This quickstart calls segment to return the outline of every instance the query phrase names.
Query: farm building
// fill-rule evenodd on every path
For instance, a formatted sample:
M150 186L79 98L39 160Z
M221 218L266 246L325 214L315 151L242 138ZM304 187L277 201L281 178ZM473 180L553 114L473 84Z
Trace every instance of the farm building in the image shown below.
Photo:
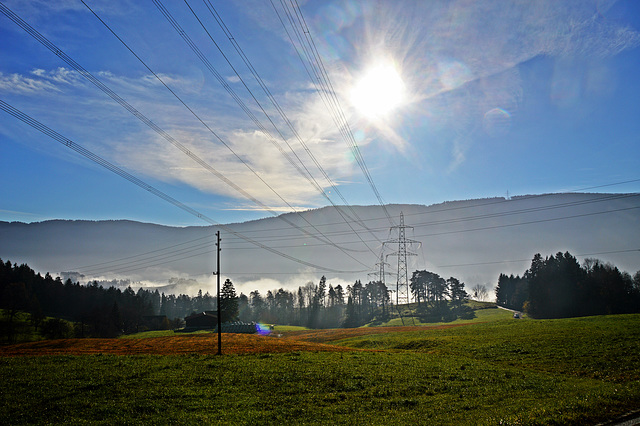
M185 318L185 330L211 329L216 328L217 324L217 317L215 313L205 312L200 313L191 315Z
M211 329L217 332L217 316L215 312L208 311L206 312L198 313L185 318L186 325L183 331L204 330ZM257 332L257 327L256 323L232 322L226 322L222 324L222 333L245 333L252 334Z

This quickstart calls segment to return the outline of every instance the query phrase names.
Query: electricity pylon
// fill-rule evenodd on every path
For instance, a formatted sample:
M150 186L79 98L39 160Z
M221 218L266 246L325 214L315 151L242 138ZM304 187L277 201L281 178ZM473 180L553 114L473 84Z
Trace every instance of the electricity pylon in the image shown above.
M386 241L382 244L398 244L398 251L389 254L389 256L398 256L398 267L396 291L396 305L407 304L410 302L410 297L407 268L407 256L417 256L417 254L407 250L407 244L419 244L419 241L411 240L406 238L406 229L409 228L414 229L410 226L405 226L403 213L401 211L400 218L400 225L392 226L391 230L397 229L399 238Z
M369 273L368 276L373 276L377 277L377 281L379 281L386 285L385 275L390 275L390 273L389 272L385 272L385 266L390 266L390 264L386 263L385 260L384 254L384 250L381 250L380 257L380 261L374 265L378 268L378 271Z

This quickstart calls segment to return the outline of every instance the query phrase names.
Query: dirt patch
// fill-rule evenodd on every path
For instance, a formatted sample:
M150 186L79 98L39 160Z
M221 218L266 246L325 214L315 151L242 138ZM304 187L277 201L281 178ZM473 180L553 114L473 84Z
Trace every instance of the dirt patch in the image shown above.
M132 355L152 354L157 355L197 354L217 354L217 334L209 334L185 335L139 339L64 339L33 342L0 347L0 356L76 355L99 354ZM350 349L325 344L266 336L243 334L224 333L222 337L222 354L282 353L297 351L349 351Z

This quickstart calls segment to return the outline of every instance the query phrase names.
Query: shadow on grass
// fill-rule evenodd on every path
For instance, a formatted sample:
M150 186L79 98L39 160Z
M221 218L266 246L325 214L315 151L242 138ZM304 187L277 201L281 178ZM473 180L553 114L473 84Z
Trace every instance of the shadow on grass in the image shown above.
M459 319L464 320L471 320L476 318L475 310L468 306L464 305L457 307L441 306L429 307L424 305L417 309L416 315L422 323L449 323Z

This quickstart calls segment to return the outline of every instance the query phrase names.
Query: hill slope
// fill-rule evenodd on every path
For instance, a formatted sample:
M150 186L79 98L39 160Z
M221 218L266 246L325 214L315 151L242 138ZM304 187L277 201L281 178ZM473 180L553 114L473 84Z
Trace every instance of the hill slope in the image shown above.
M421 242L409 248L417 255L410 257L409 270L428 269L446 277L455 276L470 285L481 283L494 284L500 272L520 274L529 267L531 257L538 252L544 255L567 250L579 258L594 257L614 263L621 269L633 273L640 268L638 253L640 237L640 194L552 194L534 196L458 201L428 206L418 205L391 205L387 208L397 226L402 211L407 226L406 237ZM0 222L0 259L27 264L41 272L78 271L86 276L78 278L81 282L96 278L129 278L147 285L172 285L166 291L196 293L198 288L211 291L214 281L210 271L215 271L215 226L180 228L128 221L67 221L57 220L30 224ZM304 233L279 218L269 218L227 226L222 230L222 274L231 278L239 291L265 290L282 286L297 287L326 275L328 282L350 284L356 279L368 280L367 273L373 271L380 254L381 242L398 236L380 206L356 206L348 208L327 207L296 214L284 214L283 218L309 232ZM232 234L229 229L304 262L322 266L324 270L317 270L262 249ZM388 256L388 271L397 268L397 257ZM387 245L386 254L397 250L397 246ZM344 217L353 222L347 226Z

